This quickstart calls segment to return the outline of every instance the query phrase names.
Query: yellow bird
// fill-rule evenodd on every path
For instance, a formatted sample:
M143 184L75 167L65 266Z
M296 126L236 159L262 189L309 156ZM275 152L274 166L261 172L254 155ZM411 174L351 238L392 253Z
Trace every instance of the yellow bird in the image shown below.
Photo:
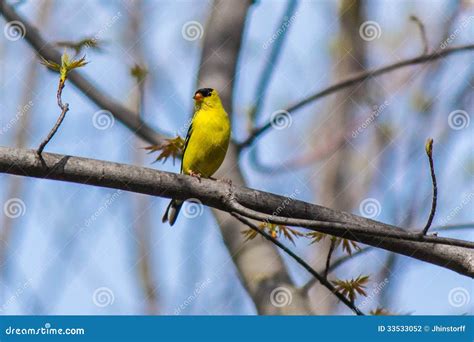
M229 118L222 104L217 90L209 88L203 88L196 91L194 95L195 109L193 117L185 140L183 156L181 167L181 174L187 174L199 178L209 178L215 173L222 163L225 157L229 144L231 128ZM169 221L170 225L174 224L184 201L172 199L169 204L162 219L163 223Z

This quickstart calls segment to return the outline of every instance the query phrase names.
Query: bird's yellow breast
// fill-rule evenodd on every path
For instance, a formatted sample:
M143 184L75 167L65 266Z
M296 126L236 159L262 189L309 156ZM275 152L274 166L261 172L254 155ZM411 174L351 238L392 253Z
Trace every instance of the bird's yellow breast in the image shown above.
M183 157L182 172L188 174L191 172L198 173L203 177L210 177L215 173L222 163L225 157L229 143L230 137L230 124L228 116L221 105L217 108L203 108L198 110L195 114L192 123L192 129L186 149Z

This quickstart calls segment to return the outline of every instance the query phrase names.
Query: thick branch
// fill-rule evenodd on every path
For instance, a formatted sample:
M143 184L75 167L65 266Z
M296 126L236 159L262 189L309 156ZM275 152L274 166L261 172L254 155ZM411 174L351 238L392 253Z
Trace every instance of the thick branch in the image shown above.
M284 110L291 113L291 114L312 102L348 87L358 84L370 78L377 77L386 73L408 66L431 62L455 53L474 50L474 44L471 44L448 48L428 54L394 63L378 68L358 73L350 77L309 96L289 107ZM256 128L248 138L238 145L240 149L251 145L256 138L271 128L272 126L271 122L267 122L267 123L258 128Z
M347 213L265 192L243 187L231 187L222 182L204 179L200 182L192 177L140 167L90 159L43 153L44 165L36 158L35 152L30 150L0 147L0 172L25 176L58 180L118 189L157 196L178 199L197 198L204 204L228 212L236 211L247 217L259 219L263 217L273 223L297 222L313 230L349 239L438 265L468 276L474 277L474 247L470 242L433 236L419 236L420 242L412 238L417 234L405 231L400 228ZM251 213L236 210L236 205L250 209ZM272 216L276 211L281 216Z

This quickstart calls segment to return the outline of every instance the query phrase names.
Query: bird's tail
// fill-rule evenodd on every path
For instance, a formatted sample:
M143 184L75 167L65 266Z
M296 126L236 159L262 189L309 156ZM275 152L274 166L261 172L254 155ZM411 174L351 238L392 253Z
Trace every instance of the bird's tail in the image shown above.
M178 216L180 210L183 204L183 201L176 200L172 199L167 207L165 212L162 218L162 222L164 223L168 221L170 225L173 226Z

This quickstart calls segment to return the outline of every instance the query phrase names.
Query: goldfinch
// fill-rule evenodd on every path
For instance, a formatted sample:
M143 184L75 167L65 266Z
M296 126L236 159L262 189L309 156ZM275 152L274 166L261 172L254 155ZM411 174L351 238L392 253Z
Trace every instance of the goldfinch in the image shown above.
M231 128L229 118L222 104L217 90L209 88L203 88L196 91L194 95L195 111L185 140L183 156L180 173L197 177L198 179L211 177L217 170L224 160L229 144ZM168 221L171 226L175 223L183 202L183 201L172 199L169 204L162 219L163 224Z

